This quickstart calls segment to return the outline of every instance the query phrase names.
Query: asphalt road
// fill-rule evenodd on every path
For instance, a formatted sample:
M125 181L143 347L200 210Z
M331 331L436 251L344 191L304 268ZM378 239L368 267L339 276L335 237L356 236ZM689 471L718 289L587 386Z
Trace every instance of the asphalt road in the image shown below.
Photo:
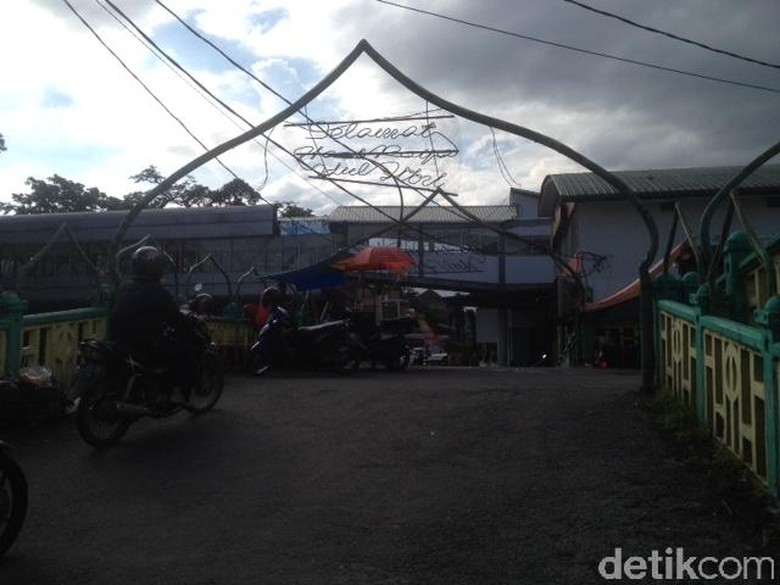
M645 556L668 547L684 547L689 554L740 555L755 553L756 542L724 510L697 472L680 463L637 403L639 378L632 374L589 370L422 368L399 373L361 372L351 376L231 377L217 409L197 419L183 414L164 421L141 420L115 449L96 451L80 441L71 418L39 426L0 429L0 436L14 443L30 485L30 509L21 537L0 564L1 585L298 584L418 584L599 583L598 562L620 546L628 554Z

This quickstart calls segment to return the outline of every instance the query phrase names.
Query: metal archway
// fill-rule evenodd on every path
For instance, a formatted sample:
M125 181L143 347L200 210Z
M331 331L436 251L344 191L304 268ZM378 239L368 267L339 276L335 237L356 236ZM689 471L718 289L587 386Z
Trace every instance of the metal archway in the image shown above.
M648 250L639 267L640 299L642 391L652 391L654 387L654 340L651 280L648 270L657 253L659 237L657 226L651 214L628 185L619 178L575 150L545 135L515 124L479 113L451 102L429 91L406 76L363 39L353 49L333 70L301 97L261 124L223 143L190 161L153 188L130 210L117 229L113 245L118 248L127 230L137 216L154 198L168 190L178 181L210 160L266 132L291 116L315 99L340 78L359 57L365 54L389 75L411 92L437 106L470 121L507 132L549 148L581 165L605 181L634 206L647 228L649 240Z

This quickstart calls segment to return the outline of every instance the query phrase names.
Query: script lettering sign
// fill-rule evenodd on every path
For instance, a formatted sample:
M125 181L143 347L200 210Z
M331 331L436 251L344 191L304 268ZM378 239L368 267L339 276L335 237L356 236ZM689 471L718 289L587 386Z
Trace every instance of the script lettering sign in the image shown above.
M409 116L371 120L323 121L286 125L305 131L305 144L294 149L292 153L299 164L314 174L316 178L396 187L399 183L403 186L433 190L443 185L449 173L438 164L443 160L457 157L459 150L455 142L442 131L435 120L454 116Z

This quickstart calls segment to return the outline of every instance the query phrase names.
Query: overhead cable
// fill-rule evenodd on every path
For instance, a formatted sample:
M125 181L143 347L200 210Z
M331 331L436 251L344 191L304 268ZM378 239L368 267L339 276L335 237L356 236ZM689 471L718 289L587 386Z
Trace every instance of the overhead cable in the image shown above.
M82 16L68 0L62 0L82 23L96 38L101 44L143 88L185 131L192 138L206 151L210 150L188 127L185 123L170 110L167 106L124 62L108 45L98 33L94 29ZM227 171L236 178L239 177L221 161L217 158L217 162Z
M217 45L208 39L167 6L160 0L154 1L163 8L191 33L214 49L234 66L249 76L290 106L291 101L238 63ZM335 187L357 200L374 209L395 223L404 225L403 220L398 220L387 214L380 208L350 191L338 181L327 177L323 177ZM418 188L406 184L400 185L396 179L399 195L403 202L403 195L401 189L406 188L413 190L422 196L422 191ZM357 152L339 139L331 138L337 143L353 153ZM305 112L299 112L310 124L322 124L312 120ZM392 176L382 164L372 159L372 164L385 171ZM295 158L293 154L277 143L273 143L279 147ZM297 161L309 170L315 170L304 163Z
M453 17L434 12L397 3L390 0L375 0L380 3L417 13L426 15L475 28L555 47L580 53L604 58L639 66L647 67L653 69L706 80L721 83L780 94L780 89L766 86L737 81L650 63L586 49L518 33Z
M576 0L562 0L564 1L600 15L615 19L632 26L651 32L662 35L675 40L692 45L720 54L755 64L776 69L780 69L780 65L745 56L729 51L717 48L707 44L677 35L669 32L645 25L639 23L624 17L602 10L598 9Z

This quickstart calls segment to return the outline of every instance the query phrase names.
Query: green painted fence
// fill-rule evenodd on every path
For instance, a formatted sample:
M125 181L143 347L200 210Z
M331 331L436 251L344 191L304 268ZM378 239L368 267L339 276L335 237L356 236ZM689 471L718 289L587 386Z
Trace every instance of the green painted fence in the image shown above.
M108 314L105 308L95 307L29 315L24 314L28 304L11 292L0 293L0 378L13 379L22 368L39 365L47 367L51 370L55 386L64 392L69 386L76 371L79 342L87 338L104 339L108 325ZM226 317L207 319L208 325L215 343L219 346L226 369L242 369L245 364L246 351L255 333L253 326L243 319Z
M780 239L760 253L747 251L739 234L731 238L724 251L724 272L716 281L714 291L702 286L686 300L678 301L665 299L656 301L656 338L658 354L658 379L662 388L678 397L679 401L696 413L701 424L708 428L712 435L745 464L776 495L780 493L780 354L780 297L773 293L780 289L780 283L767 280L780 278Z

